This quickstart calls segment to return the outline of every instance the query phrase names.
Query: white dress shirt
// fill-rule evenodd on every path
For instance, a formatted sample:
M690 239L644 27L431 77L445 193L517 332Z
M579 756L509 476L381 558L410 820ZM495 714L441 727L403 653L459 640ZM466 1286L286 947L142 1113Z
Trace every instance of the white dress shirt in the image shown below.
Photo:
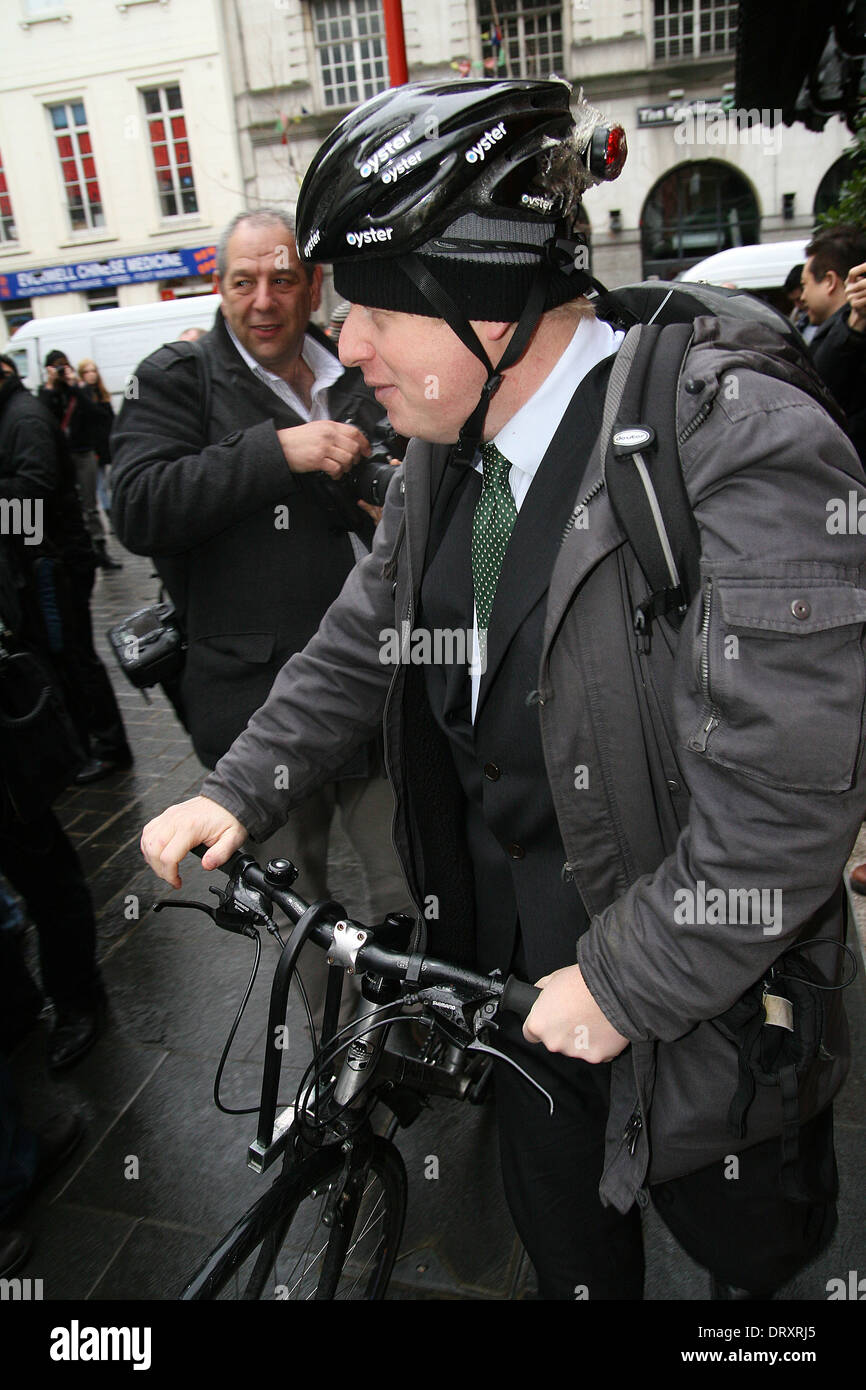
M579 322L573 337L551 372L532 396L501 429L492 442L511 463L508 480L516 508L519 512L546 451L579 384L592 368L618 349L625 336L600 319L583 317ZM474 723L483 668L478 630L476 609L473 618L473 643L470 669L471 687L471 715ZM480 455L474 469L483 474Z
M344 369L338 358L307 333L304 338L301 356L315 376L311 390L311 406L307 407L299 395L283 378L264 367L253 357L239 340L226 320L225 325L233 344L249 369L306 422L331 418L328 413L327 390L344 374Z

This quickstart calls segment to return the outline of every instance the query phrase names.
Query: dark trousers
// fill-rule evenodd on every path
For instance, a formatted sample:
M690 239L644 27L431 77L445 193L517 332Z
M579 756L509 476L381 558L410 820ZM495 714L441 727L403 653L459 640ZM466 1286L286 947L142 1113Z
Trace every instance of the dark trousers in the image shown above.
M556 1110L551 1118L545 1100L506 1063L495 1063L495 1089L504 1188L514 1223L538 1275L542 1299L634 1300L642 1297L644 1267L639 1210L636 1206L625 1216L601 1204L597 1190L603 1167L609 1067L562 1057L523 1041L520 1026L503 1015L497 1043L553 1095ZM836 1172L832 1140L832 1107L800 1128L800 1176L812 1201L788 1202L780 1192L780 1141L772 1138L741 1153L736 1180L724 1161L649 1189L657 1210L687 1253L723 1283L768 1296L820 1252L832 1236L836 1223Z
M126 758L129 750L123 719L106 670L94 647L90 603L95 574L90 567L66 565L48 557L40 557L36 567L36 581L47 648L71 719L83 748L99 759Z
M625 1216L601 1203L597 1192L604 1162L604 1136L608 1105L609 1067L551 1054L540 1045L528 1045L522 1038L520 1024L503 1014L495 1043L553 1095L555 1107L551 1118L546 1100L507 1063L495 1063L495 1094L504 1190L515 1226L537 1273L541 1298L548 1300L641 1300L643 1291L644 1263L639 1209L635 1207Z
M69 573L63 614L64 630L64 649L62 660L72 694L71 704L76 706L83 731L95 757L109 758L128 754L128 743L121 713L108 674L94 647L90 603L94 579L92 571Z
M16 825L0 831L0 871L25 901L28 913L37 930L43 988L59 1011L93 1008L101 994L100 976L96 962L96 926L90 894L76 852L50 809L26 825ZM0 963L0 1000L4 1013L14 1013L23 999L32 999L34 987L20 955L14 932L0 931L0 949L5 957Z

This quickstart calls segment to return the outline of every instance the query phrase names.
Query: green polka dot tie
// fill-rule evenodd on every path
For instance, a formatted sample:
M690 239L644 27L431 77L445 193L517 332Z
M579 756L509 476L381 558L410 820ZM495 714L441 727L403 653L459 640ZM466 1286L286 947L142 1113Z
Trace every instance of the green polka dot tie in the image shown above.
M483 474L482 491L475 510L473 522L472 559L474 590L479 632L487 629L504 556L517 514L515 503L508 480L511 463L490 441L482 449Z

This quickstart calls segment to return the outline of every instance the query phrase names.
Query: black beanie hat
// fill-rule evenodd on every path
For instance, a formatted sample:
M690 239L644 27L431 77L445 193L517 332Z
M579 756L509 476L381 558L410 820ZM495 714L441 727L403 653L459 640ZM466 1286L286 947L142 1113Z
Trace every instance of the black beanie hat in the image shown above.
M545 246L562 228L553 223L493 219L469 212L458 219L438 237L422 245L415 254L468 320L516 322L524 310L539 264L549 264L549 283L543 307L545 311L581 296L574 277L548 262ZM340 297L365 306L433 317L440 316L399 264L399 257L372 256L362 247L355 258L334 263L334 286Z

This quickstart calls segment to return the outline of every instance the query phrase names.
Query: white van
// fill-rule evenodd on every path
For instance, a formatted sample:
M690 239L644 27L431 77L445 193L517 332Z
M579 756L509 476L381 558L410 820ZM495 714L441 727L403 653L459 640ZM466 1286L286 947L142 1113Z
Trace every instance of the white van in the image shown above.
M809 239L749 245L731 248L711 255L677 276L680 281L732 286L750 291L761 290L778 290L782 288L791 268L806 261L805 249Z
M46 354L55 348L64 351L74 368L84 358L95 360L116 409L122 401L126 382L143 358L167 342L175 341L184 330L191 327L210 329L220 302L219 294L207 294L148 304L83 312L78 314L31 319L19 328L3 351L13 359L26 386L34 392L44 381L42 366Z

